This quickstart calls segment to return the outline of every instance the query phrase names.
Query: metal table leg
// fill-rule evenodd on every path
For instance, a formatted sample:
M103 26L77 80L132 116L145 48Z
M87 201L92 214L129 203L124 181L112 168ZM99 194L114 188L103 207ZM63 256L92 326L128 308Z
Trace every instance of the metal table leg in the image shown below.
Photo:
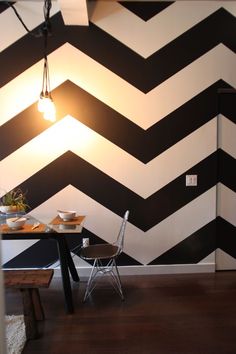
M69 267L67 254L66 241L65 239L62 235L56 239L57 241L58 251L60 262L61 268L61 272L63 285L65 301L66 311L69 313L73 313L74 311L73 301L72 294L70 279L68 267Z
M79 277L75 266L73 260L71 256L70 249L69 251L68 245L66 239L65 240L65 244L66 254L68 265L72 278L75 282L79 282L80 278Z

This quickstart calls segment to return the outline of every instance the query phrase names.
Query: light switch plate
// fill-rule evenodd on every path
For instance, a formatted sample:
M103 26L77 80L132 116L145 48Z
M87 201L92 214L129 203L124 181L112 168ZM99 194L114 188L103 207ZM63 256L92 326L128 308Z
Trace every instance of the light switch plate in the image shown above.
M186 175L186 186L197 186L197 175Z

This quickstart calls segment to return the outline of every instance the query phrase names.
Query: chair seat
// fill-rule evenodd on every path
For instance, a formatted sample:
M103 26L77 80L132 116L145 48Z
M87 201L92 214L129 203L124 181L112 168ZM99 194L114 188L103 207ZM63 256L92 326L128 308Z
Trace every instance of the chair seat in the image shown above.
M96 245L91 245L82 249L81 254L82 258L87 259L105 259L109 258L114 257L116 256L119 250L120 249L116 246L111 244L94 244Z

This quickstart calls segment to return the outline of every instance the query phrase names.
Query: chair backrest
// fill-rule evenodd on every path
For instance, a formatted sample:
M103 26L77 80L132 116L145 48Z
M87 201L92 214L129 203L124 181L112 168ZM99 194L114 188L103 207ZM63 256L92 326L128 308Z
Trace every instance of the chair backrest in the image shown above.
M127 210L124 215L120 229L118 235L116 242L113 244L115 245L119 248L118 249L117 255L118 255L122 252L124 244L124 236L127 222L129 215L129 210Z

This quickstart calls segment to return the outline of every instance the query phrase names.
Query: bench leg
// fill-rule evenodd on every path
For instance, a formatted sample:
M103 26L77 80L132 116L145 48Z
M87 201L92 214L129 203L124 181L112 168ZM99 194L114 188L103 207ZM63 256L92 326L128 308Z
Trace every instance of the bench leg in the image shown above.
M38 321L44 320L45 318L44 312L40 297L39 290L38 288L33 288L32 291L32 298L33 304L35 315L35 319Z
M21 289L23 301L23 308L24 318L26 330L26 338L29 339L34 339L38 337L38 332L36 318L35 314L33 296L32 294L35 289L31 289L26 288L22 289Z

